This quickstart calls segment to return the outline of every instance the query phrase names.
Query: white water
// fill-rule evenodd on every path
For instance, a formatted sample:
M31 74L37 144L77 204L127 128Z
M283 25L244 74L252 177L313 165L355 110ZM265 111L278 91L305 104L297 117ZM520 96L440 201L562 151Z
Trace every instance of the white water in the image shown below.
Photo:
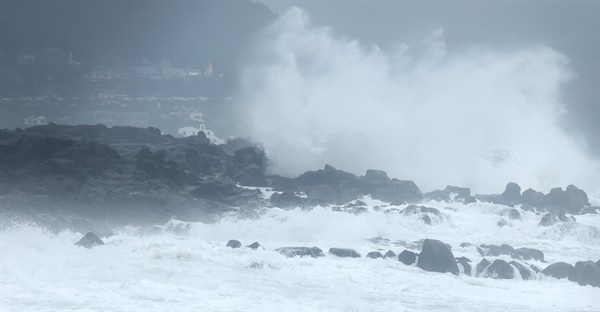
M475 46L459 50L445 44L443 28L414 42L399 43L397 50L385 50L337 35L332 29L313 25L305 12L292 8L256 41L257 54L249 57L239 97L240 109L253 139L263 143L272 162L270 168L273 173L292 176L330 164L339 169L361 175L368 169L386 170L391 177L415 181L423 191L442 189L447 185L468 186L476 193L488 194L501 192L509 181L518 182L523 189L532 188L547 193L551 188L573 184L593 195L600 191L600 163L597 155L590 157L583 152L581 139L567 135L560 125L562 115L570 106L561 97L563 87L575 73L570 71L568 58L544 43L518 46L503 49Z
M118 230L116 235L103 238L106 244L90 250L73 245L83 234L67 231L54 235L32 225L6 226L1 231L1 310L321 310L475 310L598 311L600 307L600 289L540 276L535 280L496 280L427 272L404 265L395 259L375 260L364 258L367 252L376 250L401 252L404 247L371 243L366 239L378 236L410 242L425 238L437 238L452 245L455 256L466 255L476 264L481 258L473 248L459 248L461 242L496 244L506 243L516 247L528 247L542 249L548 263L531 262L541 268L556 261L570 262L599 258L599 215L577 216L577 223L569 226L537 227L540 216L522 211L522 220L508 220L509 225L501 228L496 225L502 207L489 204L462 205L433 202L426 204L438 208L446 215L439 223L427 226L414 218L374 211L371 207L381 203L366 198L371 210L367 214L355 215L318 207L311 211L270 209L257 219L241 220L232 216L214 224L190 223L173 220L153 234L142 234L145 230L132 227ZM364 257L359 259L337 258L328 254L325 258L286 258L272 250L284 246L319 246L326 252L331 247L355 248ZM239 239L245 246L257 240L266 250L232 249L224 247L228 239ZM443 207L454 207L455 211Z

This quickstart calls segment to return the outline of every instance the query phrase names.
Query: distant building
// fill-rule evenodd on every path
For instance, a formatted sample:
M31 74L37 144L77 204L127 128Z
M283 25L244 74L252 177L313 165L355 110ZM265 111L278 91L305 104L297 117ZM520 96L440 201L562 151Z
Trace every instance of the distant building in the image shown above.
M46 117L42 116L34 117L36 116L32 115L24 119L24 123L27 127L28 126L47 125L48 123Z
M191 136L196 135L201 131L205 133L206 137L209 139L212 144L224 144L225 142L224 140L219 138L215 135L213 131L206 129L205 124L200 124L200 128L192 127L191 126L179 128L178 133L180 136L187 137Z

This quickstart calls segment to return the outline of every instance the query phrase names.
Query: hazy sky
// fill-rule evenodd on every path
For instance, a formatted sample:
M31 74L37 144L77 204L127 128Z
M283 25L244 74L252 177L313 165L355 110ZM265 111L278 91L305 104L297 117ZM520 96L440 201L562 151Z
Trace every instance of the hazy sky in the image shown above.
M481 45L501 50L532 47L538 45L546 45L567 56L570 60L569 67L573 73L573 78L562 93L567 111L562 119L563 126L577 139L585 140L588 144L590 153L597 158L600 144L599 122L600 118L600 1L262 1L278 14L283 14L294 5L306 11L313 24L331 27L335 35L356 39L367 45L375 44L387 50L399 44L413 42L435 29L443 28L445 41L449 52L456 52L474 45Z

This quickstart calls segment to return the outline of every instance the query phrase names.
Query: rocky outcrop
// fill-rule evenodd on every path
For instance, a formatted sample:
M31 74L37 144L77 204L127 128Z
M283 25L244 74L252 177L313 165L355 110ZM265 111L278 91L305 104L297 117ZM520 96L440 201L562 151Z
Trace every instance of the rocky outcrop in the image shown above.
M491 265L491 262L485 258L483 258L478 264L476 267L476 276L479 277L484 272L487 267Z
M530 269L524 265L516 261L510 261L509 264L515 267L519 272L523 280L529 280L533 278L533 275Z
M265 152L258 147L254 146L236 150L235 152L232 165L227 169L227 175L234 181L246 186L257 186L261 187L268 186L267 180L264 174L267 164L267 160Z
M576 222L576 219L572 216L566 216L566 215L563 211L556 213L546 213L541 219L539 223L540 226L551 226L558 223L572 223Z
M507 184L504 192L493 199L494 203L508 206L512 206L517 205L522 203L521 188L517 183L511 182Z
M90 249L94 247L104 245L104 242L95 234L91 232L88 232L77 242L74 244L81 247L84 247Z
M530 248L516 248L518 249L514 249L514 251L511 255L512 258L524 260L535 260L539 261L544 262L544 253L541 251L536 249Z
M388 250L385 254L385 256L384 254L385 258L395 258L396 256L396 255L392 250Z
M466 203L472 202L475 198L471 196L469 188L452 186L448 185L444 190L436 190L429 193L424 194L424 198L431 200L450 202L455 201Z
M422 251L420 252L417 263L417 266L422 269L428 271L444 273L449 272L455 275L458 275L459 271L450 247L441 241L432 239L425 239L423 243Z
M257 242L255 242L251 244L246 246L246 247L251 249L256 250L260 247L263 247Z

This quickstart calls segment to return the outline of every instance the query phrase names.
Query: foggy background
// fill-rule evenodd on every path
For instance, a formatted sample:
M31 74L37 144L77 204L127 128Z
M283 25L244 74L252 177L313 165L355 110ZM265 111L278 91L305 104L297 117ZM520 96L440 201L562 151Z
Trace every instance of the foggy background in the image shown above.
M262 143L272 159L270 172L291 176L329 164L361 175L367 167L387 170L392 177L414 180L425 189L459 183L483 191L497 190L511 180L541 190L572 183L598 189L599 127L599 71L600 3L593 1L466 2L350 1L185 1L151 2L80 1L76 2L2 1L1 6L1 43L0 128L30 127L40 120L65 124L92 123L158 127L165 133L179 135L183 127L199 128L203 123L222 139L232 136L250 137ZM201 120L192 116L199 112L205 115Z

